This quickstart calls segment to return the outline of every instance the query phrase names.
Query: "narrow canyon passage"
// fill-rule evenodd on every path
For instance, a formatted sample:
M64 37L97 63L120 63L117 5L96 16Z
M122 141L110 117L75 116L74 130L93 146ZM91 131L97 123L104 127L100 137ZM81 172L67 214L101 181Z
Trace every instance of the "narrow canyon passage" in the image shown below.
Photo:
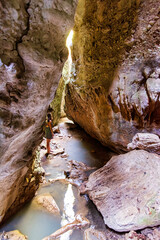
M78 192L78 188L68 182L64 172L68 170L70 161L75 160L83 163L90 167L96 167L88 172L90 173L103 165L115 154L102 146L99 142L93 139L80 128L71 121L66 118L59 124L60 133L55 133L54 137L51 141L51 149L52 153L47 158L45 157L46 149L44 149L46 145L44 139L40 146L41 146L40 154L42 166L44 169L46 174L45 179L38 190L36 195L40 195L49 192L56 202L60 210L60 214L55 214L48 212L41 206L37 204L35 198L21 210L10 219L0 228L0 232L4 231L19 230L25 235L27 235L29 240L40 240L54 232L62 226L69 222L73 221L77 213L81 213L88 218L91 223L91 226L101 230L106 229L102 217L94 205L87 196L80 196ZM82 240L84 232L83 230L75 230L64 234L59 238L62 240ZM62 179L66 179L66 181Z
M0 224L0 240L8 239L17 240L14 235L3 232L17 229L25 235L17 235L18 240L47 240L56 236L61 240L160 240L160 234L160 6L160 0L7 0L0 0L0 148ZM48 113L52 114L55 135L51 142L51 154L46 156L46 143L44 137L45 120Z

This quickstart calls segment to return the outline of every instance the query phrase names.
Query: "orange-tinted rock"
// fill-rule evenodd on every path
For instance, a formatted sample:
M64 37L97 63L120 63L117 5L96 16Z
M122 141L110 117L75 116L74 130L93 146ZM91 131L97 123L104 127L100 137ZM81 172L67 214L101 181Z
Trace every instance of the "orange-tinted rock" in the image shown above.
M73 69L71 81L68 85L66 99L66 109L67 115L81 126L91 135L106 145L118 150L126 150L129 143L137 132L144 132L154 133L160 136L160 103L159 99L160 91L160 51L159 47L160 39L159 31L160 27L159 10L159 0L133 1L108 1L89 0L83 1L79 5L76 16L76 22L74 30L73 49ZM151 21L150 28L147 27Z

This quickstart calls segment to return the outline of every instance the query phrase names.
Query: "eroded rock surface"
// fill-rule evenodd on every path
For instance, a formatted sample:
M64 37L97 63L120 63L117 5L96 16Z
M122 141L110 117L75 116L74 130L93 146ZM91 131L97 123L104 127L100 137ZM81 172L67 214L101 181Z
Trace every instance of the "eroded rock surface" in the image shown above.
M160 39L160 19L159 10L160 0L134 0L132 1L120 0L110 1L88 0L83 1L79 4L76 16L76 25L74 29L72 77L67 89L66 102L66 109L67 115L81 126L92 136L98 139L104 144L118 150L126 150L128 144L136 133L145 130L150 133L154 133L160 136L159 126L160 122L160 103L159 99L160 91L160 51L159 47Z
M21 205L27 200L33 197L36 189L36 181L31 181L33 175L31 170L32 162L32 155L34 150L39 143L42 137L42 126L48 106L53 99L56 88L61 75L63 64L67 57L67 50L65 46L65 40L73 24L76 5L77 0L69 1L34 0L36 1L10 0L12 1L0 1L0 12L1 16L0 25L0 42L1 46L0 53L0 122L1 126L0 137L0 153L1 157L0 174L0 223L7 212L7 216L16 211L17 206Z
M28 238L28 237L24 235L17 230L13 230L15 231L5 232L0 234L0 239L3 240L7 239L12 240L27 240Z
M72 181L70 181L71 183L77 185L75 186L80 186L82 183L88 179L88 176L87 172L90 171L94 169L96 169L96 167L89 167L85 164L81 162L79 162L75 160L70 160L69 163L69 167L68 171L65 171L65 173L66 177L70 179Z
M85 191L93 201L102 215L106 225L115 230L121 232L133 230L142 229L148 226L156 226L160 224L160 210L159 206L160 202L160 156L156 154L151 153L141 150L135 150L128 153L113 157L106 165L90 175L85 187Z
M97 230L90 228L86 230L85 230L84 234L85 240L106 240L106 236L101 232Z
M160 139L157 135L153 134L145 133L137 133L133 138L131 143L128 144L127 147L129 150L137 149L141 149L146 150L152 152L156 152L154 153L160 154Z
M54 199L53 198L50 193L45 193L47 194L43 194L36 196L34 200L36 204L37 202L37 204L42 207L49 212L53 214L59 214L60 212L59 208L56 203Z

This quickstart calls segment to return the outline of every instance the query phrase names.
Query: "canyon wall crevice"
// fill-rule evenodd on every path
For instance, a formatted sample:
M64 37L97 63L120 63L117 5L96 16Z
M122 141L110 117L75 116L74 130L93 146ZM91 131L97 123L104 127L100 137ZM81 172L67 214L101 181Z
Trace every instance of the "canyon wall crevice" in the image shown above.
M73 72L70 84L68 84L66 98L66 111L69 117L79 124L92 136L96 138L105 145L117 150L126 150L127 145L132 139L137 132L147 132L154 133L160 136L159 126L160 122L159 116L160 102L159 98L160 94L160 52L159 48L160 38L159 30L160 30L159 0L133 1L118 0L112 1L101 1L97 0L93 1L88 0L86 1L80 1L75 18L74 36L72 53L73 57Z
M68 34L73 25L75 12L77 1L44 0L34 1L11 0L9 1L0 1L0 8L1 16L0 25L0 41L1 45L0 54L0 120L1 127L0 132L0 150L1 158L0 162L1 166L0 175L0 221L1 221L16 210L22 204L32 198L38 186L37 179L31 171L34 150L41 140L43 135L42 127L48 107L54 96L61 74L64 63L67 57L67 50L65 46L65 42Z

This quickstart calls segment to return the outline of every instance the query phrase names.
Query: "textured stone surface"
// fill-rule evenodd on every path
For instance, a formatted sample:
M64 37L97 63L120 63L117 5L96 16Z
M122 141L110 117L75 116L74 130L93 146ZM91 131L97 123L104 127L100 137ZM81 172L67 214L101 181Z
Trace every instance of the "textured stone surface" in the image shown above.
M36 196L34 200L35 200L35 202L49 212L53 214L59 214L60 212L59 208L56 203L54 199L53 198L50 193L45 193L47 194L43 194Z
M149 153L143 150L134 150L134 151L114 157L103 167L90 175L89 179L85 187L85 191L93 201L102 215L106 225L115 230L121 232L133 230L142 229L148 226L156 226L160 224L160 207L159 209L160 201L160 155Z
M17 230L13 230L15 231L5 232L1 234L0 235L0 239L3 240L3 239L6 240L4 239L15 240L27 240L28 238L28 237L24 235Z
M106 240L106 236L101 232L97 230L90 228L88 229L86 229L84 233L84 239L87 240Z
M67 56L67 50L65 46L65 40L73 24L75 8L76 8L76 0L70 1L54 0L33 0L13 0L9 1L0 1L0 42L1 46L0 51L0 122L1 126L0 133L0 154L1 158L0 163L0 223L8 209L7 215L12 213L20 203L33 197L35 188L31 193L29 183L33 184L31 168L32 162L32 155L34 150L42 138L42 125L49 105L53 98L59 80L61 76L62 68Z
M137 149L141 149L146 150L150 152L154 152L155 153L160 154L160 140L158 136L154 134L144 133L137 133L133 138L131 143L128 144L127 147L129 150Z
M73 55L72 80L67 88L66 109L68 115L91 135L99 140L105 145L118 149L126 150L128 144L137 132L148 132L160 135L159 127L160 121L160 105L159 101L160 89L160 51L159 47L160 39L160 19L159 10L160 0L143 0L139 1L133 0L117 0L111 1L87 0L80 2L76 16L76 25L74 29L73 50Z

